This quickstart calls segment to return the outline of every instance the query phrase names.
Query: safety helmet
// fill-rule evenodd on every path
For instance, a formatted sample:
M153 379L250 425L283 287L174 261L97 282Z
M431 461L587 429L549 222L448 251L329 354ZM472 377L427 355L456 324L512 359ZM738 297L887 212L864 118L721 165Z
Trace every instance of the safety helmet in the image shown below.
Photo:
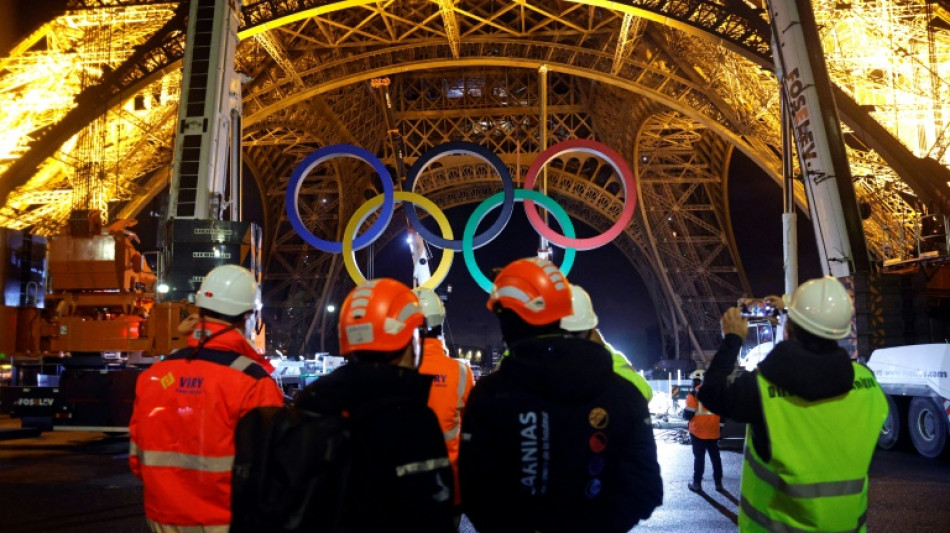
M403 348L411 342L417 329L425 323L425 318L421 310L417 296L405 285L393 279L382 278L365 282L355 287L347 296L342 305L339 324L340 354L345 355L357 351L368 351L389 352Z
M228 316L238 316L260 307L260 297L258 287L253 275L248 269L234 264L228 264L216 267L210 271L203 281L195 297L195 303L197 307L205 309Z
M593 309L589 295L583 288L577 285L570 284L573 313L561 319L560 324L561 329L571 332L577 332L588 331L597 327L598 318Z
M704 378L705 371L701 369L696 369L698 370L695 370L689 374L689 378L693 380L698 380L702 381Z
M441 299L437 293L430 288L422 287L418 287L413 290L417 297L423 314L425 318L425 324L428 329L432 329L443 324L445 315L445 310Z
M828 276L807 281L799 286L793 294L787 310L789 318L793 321L795 325L821 338L836 340L848 336L851 330L852 308L852 301L846 289L836 278Z
M568 282L557 266L549 261L538 258L526 258L514 261L502 269L495 278L490 297L487 302L487 308L492 311L496 303L515 312L520 318L529 324L538 326L552 323L572 314L571 293Z

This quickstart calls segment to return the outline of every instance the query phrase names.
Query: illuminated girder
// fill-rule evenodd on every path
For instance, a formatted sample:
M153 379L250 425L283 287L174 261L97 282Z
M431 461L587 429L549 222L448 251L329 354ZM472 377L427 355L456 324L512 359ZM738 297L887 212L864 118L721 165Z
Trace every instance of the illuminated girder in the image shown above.
M445 77L449 85L497 87L493 72L508 66L506 76L518 77L547 63L562 92L550 95L552 130L601 139L632 154L642 112L670 108L705 128L717 141L700 143L706 157L720 158L721 144L737 147L778 180L779 162L777 85L771 72L767 22L762 11L743 2L712 3L699 0L597 2L522 1L349 2L339 11L327 0L246 0L238 69L253 79L245 85L246 161L264 191L266 226L271 254L283 254L282 275L289 278L299 256L282 215L282 191L295 162L318 146L351 141L387 157L378 105L367 82L371 77L396 76L406 92L430 84L449 68L468 74ZM105 121L116 140L105 143L108 180L122 212L158 190L162 168L168 165L178 87L177 64L182 55L184 20L179 4L139 0L72 0L70 13L29 37L6 59L0 59L0 95L43 91L50 104L22 111L13 129L0 122L0 135L22 127L0 147L0 224L55 231L66 210L55 194L26 197L26 193L67 190L76 158L70 139L109 108ZM887 231L914 209L907 201L917 195L923 205L948 205L945 183L927 177L946 175L946 167L922 173L914 154L941 158L947 146L942 78L947 56L946 31L920 24L928 17L920 2L852 4L851 12L878 13L862 21L887 21L891 34L876 26L860 46L834 48L828 42L844 38L848 17L841 3L819 2L817 9L834 78L844 92L835 95L855 149L851 155L858 195L872 204L872 216L865 222L871 249L879 259L891 253ZM398 113L414 157L442 139L468 138L492 147L508 165L523 170L537 153L538 108L535 94L526 105L514 102L519 89L511 85L505 104L493 96L404 100ZM70 42L82 39L98 6L109 6L117 47L124 50L102 75L102 83L77 95L77 72L94 68L103 57L88 52L68 63ZM337 226L377 185L360 165L342 165L314 178L318 190L336 190L333 216L325 229L328 238L340 230ZM312 261L297 285L281 285L281 290L325 297L325 288L340 280L329 261ZM887 56L890 84L867 85L860 71L838 58L859 49L864 57ZM895 129L914 153L904 152L878 124L893 127L886 117L900 114L909 109L921 125L908 129L904 121ZM878 98L913 95L911 108L862 99L871 92L860 87L880 88ZM303 336L323 325L326 317L316 314L300 321ZM590 112L602 99L628 103L605 112ZM63 92L40 72L53 68L60 75ZM654 304L664 311L679 303L677 294L665 293L666 302ZM920 34L927 38L927 61L921 60ZM48 48L48 57L33 51L37 42ZM896 67L909 52L912 68ZM940 95L929 103L919 99L932 93ZM454 18L454 37L444 21ZM277 42L276 55L265 47Z

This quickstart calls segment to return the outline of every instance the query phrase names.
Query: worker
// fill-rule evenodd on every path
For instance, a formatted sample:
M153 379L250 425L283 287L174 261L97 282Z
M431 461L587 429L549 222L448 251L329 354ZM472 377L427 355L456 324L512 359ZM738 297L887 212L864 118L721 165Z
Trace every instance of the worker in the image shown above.
M443 340L443 324L445 320L445 309L441 299L432 289L419 287L413 290L419 299L422 312L425 318L425 329L423 335L423 357L419 373L433 377L429 397L428 404L439 420L454 475L455 487L454 501L456 526L461 522L461 499L458 480L458 453L462 415L471 390L474 385L473 371L464 359L454 359L449 356Z
M215 268L205 277L195 298L198 309L198 322L185 348L177 351L139 375L137 382L134 408L130 423L130 448L129 461L132 472L143 481L146 519L152 531L186 531L227 532L231 517L230 502L231 470L234 457L234 431L240 417L255 407L284 405L283 393L263 365L266 361L254 350L249 341L254 316L259 307L259 289L251 272L241 266L225 265Z
M653 396L653 390L642 375L637 372L625 355L605 340L597 327L599 320L597 315L594 311L589 294L580 286L571 283L572 314L561 319L560 323L561 329L567 332L603 345L611 355L612 359L614 372L634 384L649 404Z
M739 531L865 531L868 471L874 448L888 412L886 399L870 370L852 360L837 342L851 333L852 301L842 283L830 276L806 281L797 288L789 299L784 327L785 337L753 371L733 371L748 324L736 307L726 310L721 320L724 339L707 370L697 399L719 415L750 424L747 434L741 485ZM769 302L784 313L786 299L770 295Z
M688 485L689 490L696 492L703 492L702 483L705 467L705 457L708 453L713 469L713 478L716 490L721 492L725 490L722 484L723 471L718 441L720 437L720 417L706 408L697 398L697 394L702 385L704 374L704 370L696 369L689 376L692 381L693 390L688 393L683 417L688 421L688 429L694 458L693 479Z
M463 506L474 527L482 533L521 531L574 531L627 532L662 503L662 484L646 399L630 383L613 372L611 356L603 345L563 332L560 325L563 318L572 314L571 292L567 280L555 265L538 257L513 261L496 276L486 307L495 314L509 352L495 372L480 379L471 393L463 418L459 463Z
M341 531L361 531L454 532L452 472L439 422L427 403L433 377L418 374L422 352L418 334L426 323L418 299L410 288L395 280L383 278L364 282L350 292L342 305L339 322L340 354L347 358L347 363L306 387L295 401L296 408L321 414L347 412L363 421L352 428L353 468L349 475L349 502L341 510L327 508L326 512L340 512Z

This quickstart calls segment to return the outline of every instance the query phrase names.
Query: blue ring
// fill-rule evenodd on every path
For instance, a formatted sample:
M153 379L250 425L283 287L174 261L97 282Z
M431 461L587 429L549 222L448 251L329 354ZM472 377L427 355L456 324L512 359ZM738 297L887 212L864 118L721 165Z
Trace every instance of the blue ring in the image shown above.
M457 141L442 144L429 150L414 163L408 173L405 188L412 193L416 178L432 163L446 155L465 154L480 158L492 166L502 179L504 196L501 212L495 222L481 234L474 237L472 248L477 249L487 244L496 238L506 226L513 213L515 201L514 184L508 168L498 156L486 148L470 142ZM449 240L435 234L422 225L415 210L417 206L411 205L404 209L408 221L412 228L421 235L426 242L443 249L447 248L456 251L462 251L462 240Z
M285 200L288 220L299 236L306 242L321 251L333 253L343 253L342 242L324 240L317 237L306 228L299 214L298 200L299 190L305 178L314 167L327 160L342 156L355 158L370 165L379 176L382 184L384 198L378 218L365 233L353 240L353 250L359 250L366 247L382 235L391 220L395 208L394 187L391 175L386 167L375 155L360 147L344 144L325 146L308 155L294 170L287 186Z

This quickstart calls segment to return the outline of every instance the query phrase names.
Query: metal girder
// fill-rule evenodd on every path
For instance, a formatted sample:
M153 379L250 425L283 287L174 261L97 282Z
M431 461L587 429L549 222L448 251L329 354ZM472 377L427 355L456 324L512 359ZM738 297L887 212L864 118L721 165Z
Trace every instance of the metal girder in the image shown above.
M635 155L638 167L638 185L641 196L643 221L660 270L659 275L676 305L680 320L679 327L687 333L692 346L692 357L703 363L718 346L721 336L719 321L722 312L750 290L734 248L730 243L734 241L727 219L727 208L723 196L724 161L714 162L702 157L698 146L710 140L701 125L675 113L656 113L640 125Z
M645 172L663 177L663 186L709 196L704 200L677 204L655 183L656 210L672 209L697 234L687 238L667 234L670 249L714 247L722 222L709 222L721 171L735 146L773 176L778 177L777 99L764 12L740 0L600 1L527 0L500 4L491 0L407 2L300 0L246 0L237 66L252 79L245 85L245 153L254 178L263 186L269 252L279 289L326 299L325 288L345 286L333 261L307 260L308 289L288 283L306 254L305 245L288 238L281 200L287 179L297 161L315 148L337 142L357 143L391 162L367 79L390 75L400 84L398 119L408 142L409 162L430 147L450 139L472 140L492 148L518 177L538 153L537 88L496 83L495 74L528 79L541 63L548 65L552 84L549 128L563 137L597 138L622 149L627 157L643 148L641 127L660 106L680 114L700 139L673 138L696 152L689 159L668 148ZM115 194L123 201L156 193L162 182L155 171L170 160L169 141L174 124L168 103L177 96L176 70L182 54L184 19L173 3L126 0L71 0L68 20L81 22L89 11L101 9L131 17L118 38L128 45L120 61L105 68L99 83L57 109L37 109L35 126L8 161L0 157L0 220L54 232L61 203L25 203L47 190L64 190L77 160L66 141L105 113L106 124L121 124L115 170ZM858 195L873 207L866 228L872 250L881 258L904 246L888 236L895 223L903 224L911 207L894 190L944 208L950 206L950 195L944 190L947 166L918 158L877 121L856 87L857 73L837 58L848 50L835 50L834 73L844 89L835 94L850 138ZM362 165L335 165L305 185L303 194L315 196L335 189L335 218L308 211L315 230L334 237L340 221L379 186ZM83 37L83 25L53 22L27 38L0 65L0 89L25 86L23 73L38 61L35 44L44 43L52 56ZM671 309L700 296L664 292L665 303L657 303L658 291L654 296L666 337L677 339L680 318ZM834 22L847 18L835 1L816 2L817 14L826 16L825 32L843 32ZM314 313L295 319L303 335L313 334L326 319ZM730 265L709 264L709 288L728 276ZM643 254L640 270L674 261L662 255ZM99 64L103 60L90 52L76 64ZM166 14L163 20L135 19L145 12ZM900 30L919 27L918 20L899 20ZM636 25L649 26L649 38L636 38ZM131 200L120 211L128 214L143 203ZM594 111L604 98L613 103L611 110ZM932 153L943 153L947 143L937 140ZM851 12L869 8L856 1L848 4ZM501 85L507 88L504 99L490 92ZM734 284L726 283L722 294L731 294ZM706 172L682 172L699 167L706 164ZM575 179L564 186L580 187Z

